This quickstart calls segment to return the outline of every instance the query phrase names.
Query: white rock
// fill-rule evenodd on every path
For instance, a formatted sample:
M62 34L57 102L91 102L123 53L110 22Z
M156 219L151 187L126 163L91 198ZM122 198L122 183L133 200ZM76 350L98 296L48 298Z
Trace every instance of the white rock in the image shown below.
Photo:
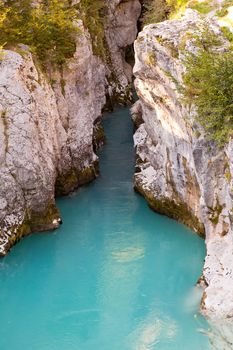
M135 187L147 198L155 209L179 219L198 231L204 226L206 235L207 254L203 271L204 277L208 285L205 292L202 304L202 310L212 321L219 324L223 322L225 326L217 328L220 333L224 331L224 338L230 329L232 329L233 311L233 233L232 229L233 199L232 183L233 175L233 144L232 140L221 152L213 143L208 142L201 127L193 123L193 117L187 118L189 113L181 103L179 94L171 76L181 83L183 68L180 58L182 57L181 46L186 45L186 50L196 50L188 39L184 42L187 32L198 32L206 24L216 33L221 33L218 24L209 18L204 19L197 12L188 10L183 18L176 20L172 20L157 24L146 26L139 36L135 43L136 61L134 71L136 77L135 86L139 96L144 124L139 127L134 136L135 145L137 154L137 164L135 176ZM180 212L169 210L164 206L165 202L170 204ZM220 349L233 349L223 345ZM227 319L227 327L223 321ZM185 207L186 215L182 214ZM155 199L151 203L151 197Z

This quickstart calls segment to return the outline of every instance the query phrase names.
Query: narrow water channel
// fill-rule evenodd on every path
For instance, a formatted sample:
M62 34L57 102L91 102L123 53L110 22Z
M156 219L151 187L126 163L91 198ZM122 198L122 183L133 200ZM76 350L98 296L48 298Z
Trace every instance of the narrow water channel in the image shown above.
M201 273L205 250L204 241L184 226L151 211L142 197L134 193L132 185L134 166L134 153L132 139L132 128L128 109L121 108L105 117L104 124L108 142L100 153L101 175L97 181L58 201L63 217L64 222L60 229L52 233L40 233L28 237L15 246L7 257L0 261L0 350L158 350L209 350L208 339L199 330L205 327L205 322L198 313L198 296L193 286Z

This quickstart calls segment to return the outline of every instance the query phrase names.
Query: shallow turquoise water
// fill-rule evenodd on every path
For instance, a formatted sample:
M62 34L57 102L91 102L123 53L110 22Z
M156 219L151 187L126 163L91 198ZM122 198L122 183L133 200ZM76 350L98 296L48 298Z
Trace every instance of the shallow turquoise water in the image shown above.
M105 127L109 142L101 152L101 178L68 197L59 200L64 222L61 228L55 232L32 235L19 243L6 258L0 261L0 350L155 350L209 350L208 339L197 330L206 325L198 314L197 296L193 286L200 275L204 257L204 241L181 224L152 212L141 197L133 192L132 185L134 154L132 140L132 128L127 109L120 109L105 118Z

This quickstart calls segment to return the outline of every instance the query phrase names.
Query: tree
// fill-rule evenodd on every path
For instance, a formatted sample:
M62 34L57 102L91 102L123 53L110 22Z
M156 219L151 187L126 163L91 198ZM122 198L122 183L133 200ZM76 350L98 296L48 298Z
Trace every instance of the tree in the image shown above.
M18 1L10 0L0 2L0 12L4 14L0 18L0 45L6 44L9 47L22 43L30 46L33 52L35 52L45 67L47 63L61 65L65 62L66 58L72 57L76 49L75 38L78 31L75 21L77 18L77 10L72 6L68 0L45 0L36 6L32 4L32 0L20 0Z

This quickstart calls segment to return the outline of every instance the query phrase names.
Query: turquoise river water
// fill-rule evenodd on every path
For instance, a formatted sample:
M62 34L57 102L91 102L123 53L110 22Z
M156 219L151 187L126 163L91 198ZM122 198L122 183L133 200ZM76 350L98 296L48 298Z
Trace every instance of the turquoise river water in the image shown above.
M8 256L0 261L0 350L209 350L208 339L200 330L206 327L205 322L198 313L199 295L194 286L201 273L205 251L204 241L184 226L168 218L156 214L149 209L144 199L133 191L134 154L132 138L133 132L128 109L122 108L106 116L104 124L108 140L106 145L100 152L101 175L96 181L67 197L58 200L64 222L60 229L51 233L40 233L29 236L14 247Z

